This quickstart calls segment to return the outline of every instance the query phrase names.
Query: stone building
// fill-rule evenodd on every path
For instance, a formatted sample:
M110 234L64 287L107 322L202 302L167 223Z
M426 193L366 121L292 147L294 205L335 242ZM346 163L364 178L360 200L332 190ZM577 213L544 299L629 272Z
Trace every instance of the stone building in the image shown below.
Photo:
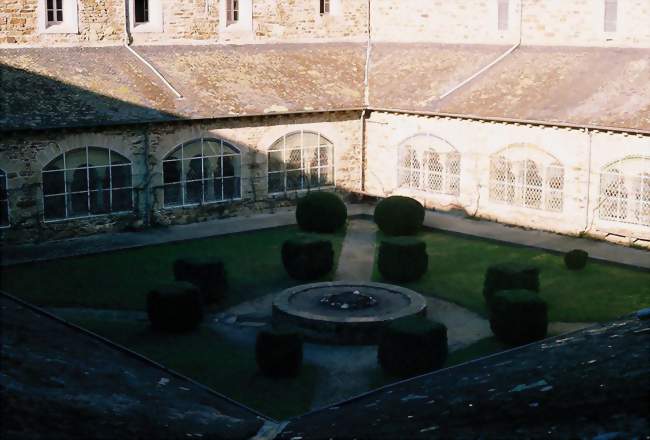
M382 197L392 194L409 194L433 209L461 209L471 216L574 235L583 234L649 247L650 241L650 0L461 0L452 2L401 0L7 0L0 3L0 233L5 241L24 242L157 224L180 223L271 210L309 190L323 188Z

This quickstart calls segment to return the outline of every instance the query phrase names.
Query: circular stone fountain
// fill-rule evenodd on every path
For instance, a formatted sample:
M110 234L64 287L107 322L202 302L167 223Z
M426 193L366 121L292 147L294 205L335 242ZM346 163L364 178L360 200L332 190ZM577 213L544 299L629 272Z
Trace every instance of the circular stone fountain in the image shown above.
M321 342L341 344L377 344L382 328L390 321L412 315L426 315L426 301L421 295L411 290L392 285L368 282L325 282L302 285L285 290L276 297L273 302L272 322L275 327L296 327L307 339Z

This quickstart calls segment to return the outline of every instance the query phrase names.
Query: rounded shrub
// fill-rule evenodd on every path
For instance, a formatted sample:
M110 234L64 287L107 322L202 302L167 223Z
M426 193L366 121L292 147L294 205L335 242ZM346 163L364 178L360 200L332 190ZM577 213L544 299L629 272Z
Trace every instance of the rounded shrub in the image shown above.
M387 374L398 377L409 377L429 372L441 368L446 360L448 352L447 337L447 328L442 324L430 321L423 317L408 317L393 321L385 328L381 336L378 348L378 362Z
M314 232L333 232L341 228L345 224L347 217L347 207L341 198L336 194L329 192L311 192L298 200L296 210L296 219L299 226L302 230Z
M501 263L489 266L485 274L483 294L488 306L496 292L503 290L524 289L539 292L539 268L534 266L517 263Z
M201 292L203 299L206 304L212 304L218 302L223 299L227 284L224 265L221 260L209 258L195 258L183 258L175 260L173 266L174 277L178 281L187 281L197 286Z
M151 290L147 296L147 311L150 322L154 330L168 332L182 332L194 329L198 326L203 317L203 304L201 294L198 288L194 285L188 282L173 282L175 283L165 284Z
M394 282L408 282L417 280L427 271L428 265L428 256L426 252L426 245L422 240L410 237L392 237L381 240L378 258L378 268L383 277L388 280Z
M564 262L566 267L570 270L579 270L583 269L586 265L588 258L588 254L585 250L575 249L570 251L564 255Z
M322 277L331 271L333 266L334 254L332 244L329 240L325 240L306 237L301 237L287 240L283 243L281 252L282 256L282 261L286 271L292 278L303 281L313 280Z
M391 196L380 201L375 208L374 213L374 221L382 232L388 235L415 235L420 229L424 220L425 213L424 208L418 201L412 198L401 196Z
M259 368L264 375L271 377L295 377L300 371L302 363L303 353L303 340L301 334L296 332L286 332L274 330L275 331L262 331L258 333L256 341L256 360Z
M535 291L521 289L519 290L501 290L494 295L490 309L490 326L495 336L503 342L514 345L521 345L542 339L546 336L548 327L547 304Z

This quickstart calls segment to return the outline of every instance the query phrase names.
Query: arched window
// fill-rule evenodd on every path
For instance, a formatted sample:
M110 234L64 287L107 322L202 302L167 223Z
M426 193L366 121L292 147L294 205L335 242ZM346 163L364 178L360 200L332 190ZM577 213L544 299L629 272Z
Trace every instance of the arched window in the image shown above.
M318 133L305 131L301 131L286 135L276 141L268 151L268 192L272 194L283 193L288 191L329 187L334 185L334 146L330 141Z
M7 176L4 171L0 169L0 227L7 227L10 225L9 214L8 189L7 180Z
M86 147L69 151L52 160L42 171L44 207L44 219L49 220L82 217L118 212L124 212L132 210L133 205L132 190L132 171L130 161L121 155L109 149L97 147Z
M207 138L200 138L182 144L175 148L163 161L164 201L164 206L183 206L210 203L237 199L241 199L241 154L239 150L228 142L219 139Z
M549 155L524 147L510 147L499 154L491 157L490 170L490 200L515 206L558 212L563 211L564 166Z
M424 134L415 136L402 143L398 149L398 186L402 188L409 188L434 193L440 193L459 196L460 190L460 167L461 155L450 145L436 136Z
M613 221L646 225L650 225L650 158L639 158L624 159L606 167L601 171L599 215L601 219Z

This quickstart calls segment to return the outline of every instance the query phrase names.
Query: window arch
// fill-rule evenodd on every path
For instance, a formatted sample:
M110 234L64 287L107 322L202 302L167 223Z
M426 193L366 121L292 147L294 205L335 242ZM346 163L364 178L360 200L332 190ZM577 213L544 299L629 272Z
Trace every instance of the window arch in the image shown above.
M44 212L44 220L51 220L82 217L112 213L130 211L133 207L132 167L130 161L123 156L107 148L88 147L68 151L53 160L42 169Z
M283 193L289 191L330 187L334 185L334 145L318 132L301 131L285 135L275 142L268 151L268 192L272 194Z
M601 172L600 183L600 192L599 215L601 219L622 222L631 223L650 226L650 158L637 157L625 159L604 167Z
M511 147L490 158L490 185L489 192L491 201L510 205L556 212L563 212L564 168L562 164L551 156L527 147Z
M182 144L169 153L163 161L164 206L188 206L232 200L241 198L241 151L226 141L214 138L198 138Z
M442 193L456 196L460 194L460 175L461 155L451 145L434 135L423 134L414 136L401 144L398 148L398 186L402 188L409 188L434 193Z
M7 176L5 172L0 168L0 228L4 227L8 227L10 225L9 210L8 191Z

